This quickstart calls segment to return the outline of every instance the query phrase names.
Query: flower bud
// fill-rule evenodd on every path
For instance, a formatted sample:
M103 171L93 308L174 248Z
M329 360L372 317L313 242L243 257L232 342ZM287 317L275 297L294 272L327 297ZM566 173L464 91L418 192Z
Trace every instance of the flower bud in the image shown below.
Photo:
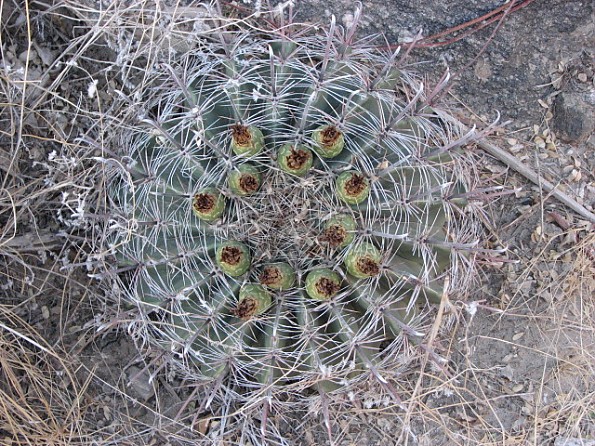
M232 134L231 147L232 151L237 155L252 156L256 155L262 151L264 147L264 137L262 131L253 126L246 126L239 123L232 126L231 129Z
M340 154L344 147L345 142L343 133L338 130L334 125L326 125L320 127L313 132L312 137L316 144L314 149L322 158L332 158L337 156Z
M219 218L223 214L225 207L225 197L215 188L211 187L207 187L200 190L193 196L192 203L192 208L195 215L200 219L209 223L214 221Z
M380 271L381 253L373 244L365 242L352 247L348 252L344 262L348 273L358 279L365 279L377 275Z
M294 286L295 282L295 271L288 263L273 263L265 266L262 271L259 277L260 283L272 289L279 290L286 290Z
M249 269L251 262L251 256L248 247L243 243L235 241L226 241L219 246L216 251L216 263L224 273L232 277L237 277L242 275Z
M286 172L301 177L305 175L312 166L313 160L312 152L304 146L297 146L290 144L285 144L279 149L278 154L277 161L281 169Z
M352 205L356 205L361 203L366 200L370 192L370 186L369 181L362 173L355 171L347 171L342 173L337 177L336 184L336 191L338 198L347 204Z
M305 286L306 292L312 299L324 301L332 298L339 292L341 284L341 277L335 272L326 268L322 268L311 271L306 277Z
M242 164L230 173L228 180L229 180L229 187L234 194L240 196L246 196L251 195L258 191L262 182L261 176L257 168L249 164Z
M352 216L345 214L339 214L329 219L325 224L324 231L320 237L320 241L328 243L331 247L339 249L343 248L350 244L353 240L355 235L354 233L356 229L356 222Z
M270 294L263 286L256 284L245 284L240 290L238 303L237 307L233 310L233 314L237 317L243 320L248 320L253 317L262 314L271 306L272 302Z

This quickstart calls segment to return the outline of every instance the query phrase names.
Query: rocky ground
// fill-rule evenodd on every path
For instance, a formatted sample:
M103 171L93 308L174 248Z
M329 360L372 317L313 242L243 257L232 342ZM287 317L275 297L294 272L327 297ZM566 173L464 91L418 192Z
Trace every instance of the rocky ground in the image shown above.
M85 177L96 155L84 138L103 126L114 98L137 74L120 70L121 58L132 57L150 40L142 33L124 34L135 23L156 23L166 27L189 10L156 14L154 2L16 2L0 2L2 17L2 108L0 112L0 305L0 444L188 444L207 432L214 439L223 422L194 411L190 402L194 387L161 363L159 354L135 344L133 328L126 332L126 310L115 314L99 301L92 260L85 252L93 252L100 227L85 216L86 199L100 200L97 177ZM486 205L487 246L507 248L502 255L486 263L481 272L481 285L462 301L454 297L437 344L449 361L446 374L422 358L400 383L407 409L343 406L331 415L334 444L383 445L401 444L438 445L592 445L595 441L595 222L570 210L541 187L474 145L486 185L504 185L506 193ZM585 0L536 0L506 16L495 31L495 23L456 42L444 43L449 37L421 42L445 44L415 47L408 56L432 86L448 67L452 76L452 86L446 98L462 122L484 128L498 117L500 124L488 139L563 191L588 212L595 213L595 80L593 3ZM482 16L503 3L497 1L364 0L359 34L382 33L388 45L406 44L420 32L423 39ZM314 413L290 413L276 421L286 445L328 444L327 428ZM326 24L333 13L340 24L354 20L353 1L299 0L295 3L296 20ZM224 6L225 14L240 15L258 11L257 1ZM188 34L197 28L195 18L179 21ZM126 53L121 48L129 41L137 41ZM63 232L70 233L69 244L64 244Z

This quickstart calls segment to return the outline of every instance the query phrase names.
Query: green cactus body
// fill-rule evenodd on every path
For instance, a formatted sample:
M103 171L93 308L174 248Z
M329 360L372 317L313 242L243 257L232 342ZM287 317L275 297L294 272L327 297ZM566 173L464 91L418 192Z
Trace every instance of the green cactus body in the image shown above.
M230 385L247 392L316 386L322 390L348 386L374 373L390 373L401 360L403 338L416 343L422 335L424 308L442 297L445 276L453 290L461 290L473 262L472 247L479 233L471 210L464 207L465 197L472 187L464 156L456 151L463 134L440 109L428 106L418 83L390 57L335 33L308 36L305 29L288 38L289 28L269 33L231 30L190 55L175 68L184 71L185 89L167 78L158 84L172 87L149 99L147 109L160 111L155 120L145 120L127 139L125 180L112 191L115 218L109 246L117 253L118 268L135 273L122 275L129 301L137 304L142 316L151 340L184 357L201 379L213 380L229 372Z

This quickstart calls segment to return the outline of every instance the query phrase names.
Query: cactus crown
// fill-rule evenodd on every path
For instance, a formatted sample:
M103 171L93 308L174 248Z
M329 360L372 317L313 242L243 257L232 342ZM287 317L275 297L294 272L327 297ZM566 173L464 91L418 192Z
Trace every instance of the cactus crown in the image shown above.
M172 69L149 104L150 114L128 139L126 180L112 192L113 204L130 224L112 234L120 267L133 271L126 276L128 296L145 316L147 335L191 364L196 376L209 380L227 373L235 386L248 392L316 386L326 391L357 382L373 374L381 382L405 356L404 340L418 341L424 307L441 296L445 276L456 286L462 269L471 263L467 250L475 234L460 206L470 187L457 148L465 139L446 114L425 103L422 87L396 61L396 54L385 54L353 40L353 29L340 31L333 26L323 35L305 28L291 36L288 26L265 35L249 30L225 30Z

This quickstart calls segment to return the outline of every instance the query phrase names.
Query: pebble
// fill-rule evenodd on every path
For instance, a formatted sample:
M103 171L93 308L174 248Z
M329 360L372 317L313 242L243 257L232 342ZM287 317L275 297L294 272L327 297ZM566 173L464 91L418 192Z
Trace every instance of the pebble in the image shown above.
M52 51L47 48L43 47L39 47L41 48L38 48L38 53L41 60L44 65L48 66L52 64L55 60L56 58L56 54Z
M513 341L516 341L520 339L524 336L525 333L523 332L518 332L520 333L516 333L512 338Z
M509 364L504 367L500 369L500 375L506 378L510 381L512 381L514 376L514 372L511 366Z
M554 109L554 113L553 124L554 130L561 140L570 143L580 143L586 141L595 131L595 95L579 93L561 93L556 98Z
M31 51L26 50L20 53L18 57L19 60L24 63L28 60L30 61L34 61L38 56L37 51L34 49L29 50Z
M141 369L135 366L131 366L128 370L128 385L133 395L142 401L145 401L152 397L154 393L153 385L149 382L149 375L147 371L141 371Z

